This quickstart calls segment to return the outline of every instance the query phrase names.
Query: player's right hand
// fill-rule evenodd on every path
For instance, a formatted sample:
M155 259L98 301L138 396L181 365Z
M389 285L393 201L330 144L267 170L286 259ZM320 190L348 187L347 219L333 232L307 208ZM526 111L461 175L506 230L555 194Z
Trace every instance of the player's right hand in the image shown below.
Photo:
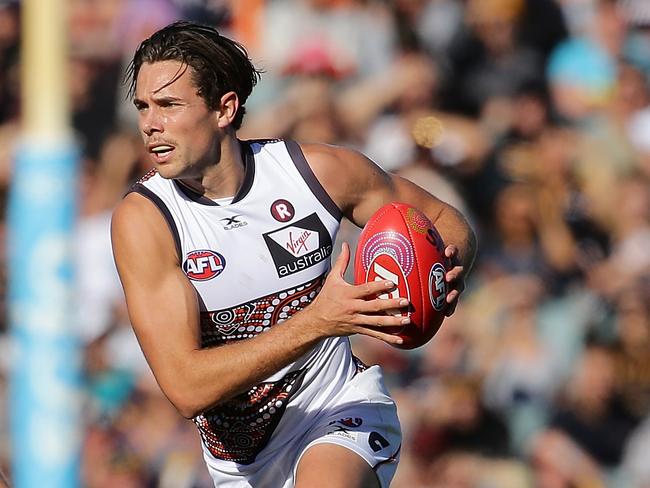
M395 284L390 281L384 280L366 283L358 285L353 285L345 281L344 275L350 260L350 249L348 243L343 243L341 252L334 264L320 292L303 313L308 313L315 327L319 328L321 334L325 337L350 335L358 333L374 337L390 344L402 344L402 338L385 331L387 328L404 326L410 322L410 318L399 315L395 316L389 312L409 306L409 301L404 298L377 298L395 288Z

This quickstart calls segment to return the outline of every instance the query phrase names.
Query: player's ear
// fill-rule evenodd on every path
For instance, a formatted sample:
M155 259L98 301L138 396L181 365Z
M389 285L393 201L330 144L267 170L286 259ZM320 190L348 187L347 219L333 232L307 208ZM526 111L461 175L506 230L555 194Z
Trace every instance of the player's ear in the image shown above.
M218 125L221 129L231 125L237 113L239 106L239 102L237 94L232 91L226 93L221 97L219 109L217 113Z

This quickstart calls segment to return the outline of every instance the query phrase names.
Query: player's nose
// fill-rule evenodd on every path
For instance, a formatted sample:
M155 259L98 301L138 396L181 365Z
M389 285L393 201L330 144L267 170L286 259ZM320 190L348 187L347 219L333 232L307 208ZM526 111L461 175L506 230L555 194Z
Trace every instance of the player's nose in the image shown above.
M148 136L149 136L156 132L163 132L164 129L162 117L157 114L155 110L148 110L146 114L142 116L141 124L143 132Z

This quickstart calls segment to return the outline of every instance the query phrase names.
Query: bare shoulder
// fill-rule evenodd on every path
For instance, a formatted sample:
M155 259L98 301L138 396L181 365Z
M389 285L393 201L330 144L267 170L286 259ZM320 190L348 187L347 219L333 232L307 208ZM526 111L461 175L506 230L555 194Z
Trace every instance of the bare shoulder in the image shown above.
M128 236L142 234L141 231L154 229L159 226L160 220L164 224L164 220L158 209L148 199L141 195L136 193L128 193L118 204L113 211L111 222L111 230L113 238L125 238Z
M391 178L377 165L362 153L350 148L321 144L301 144L302 151L316 177L331 197L348 217L354 208L370 194L388 189L391 184Z
M149 207L152 206L147 204L147 199L140 195L135 193L129 193L118 203L113 211L112 220L113 227L118 226L127 225L130 221L135 220L143 219L146 213L150 211Z
M312 144L300 144L304 155L315 173L326 175L331 173L341 175L340 171L351 172L354 170L359 171L375 166L368 158L361 153L353 149L341 146L337 146L325 144Z
M137 193L129 193L116 207L113 212L111 224L111 237L116 261L133 260L141 260L146 256L156 256L176 260L175 246L171 232L168 225L159 209L147 198Z

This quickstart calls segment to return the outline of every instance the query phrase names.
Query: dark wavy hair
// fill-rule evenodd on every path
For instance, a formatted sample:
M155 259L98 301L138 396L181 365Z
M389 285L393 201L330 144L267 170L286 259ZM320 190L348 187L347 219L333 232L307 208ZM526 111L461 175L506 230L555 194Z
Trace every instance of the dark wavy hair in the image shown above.
M221 96L230 91L236 92L240 105L232 124L235 130L240 129L245 111L244 105L260 77L261 71L255 68L245 48L240 44L222 35L213 27L187 21L177 21L159 30L139 45L127 69L125 80L129 85L128 97L132 99L135 94L138 73L143 63L153 63L163 61L177 61L191 68L192 80L198 90L198 95L202 97L211 110L215 110L219 107ZM182 68L174 79L182 75Z

